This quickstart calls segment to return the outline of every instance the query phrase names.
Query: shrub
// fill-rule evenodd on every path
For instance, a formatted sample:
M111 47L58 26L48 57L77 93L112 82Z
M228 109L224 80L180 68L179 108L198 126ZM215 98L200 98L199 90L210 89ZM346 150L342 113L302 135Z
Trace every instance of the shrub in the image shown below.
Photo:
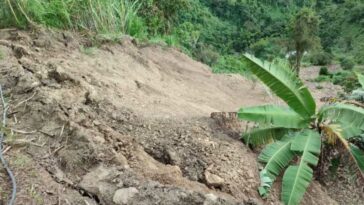
M330 75L330 74L327 67L325 66L323 67L321 67L319 71L319 75Z
M345 57L340 59L340 63L341 67L345 70L352 70L355 65L354 59Z
M244 62L244 61L237 56L231 55L226 55L228 56L223 56L219 58L218 62L213 66L213 72L220 73L233 73L246 74L246 66Z
M356 76L353 72L349 71L341 71L341 72L334 73L332 78L333 84L342 86L346 92L349 92L359 87L360 85Z
M325 75L321 75L319 76L312 81L317 82L321 82L330 81L331 80L330 76Z
M212 46L208 46L201 44L203 45L199 45L195 53L195 57L200 61L210 66L214 65L218 60L220 56L218 52L216 52Z
M271 60L276 57L280 55L281 51L280 49L275 42L271 42L274 40L272 39L261 39L249 46L254 55L262 59L267 60Z
M315 52L311 54L308 57L309 62L313 65L317 65L321 66L330 64L332 60L332 55L328 53L324 52Z

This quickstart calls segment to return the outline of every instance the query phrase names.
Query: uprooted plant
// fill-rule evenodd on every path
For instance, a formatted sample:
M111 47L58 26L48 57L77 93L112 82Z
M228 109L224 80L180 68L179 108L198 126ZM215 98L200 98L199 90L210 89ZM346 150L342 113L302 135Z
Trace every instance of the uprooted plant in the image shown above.
M238 113L238 117L243 120L254 122L257 126L244 135L243 133L243 140L248 144L255 146L260 146L268 144L261 152L258 160L266 165L260 173L261 179L261 185L258 191L263 196L267 196L273 183L283 170L286 170L283 176L281 199L287 205L299 204L305 193L308 186L313 179L313 168L317 166L319 162L319 157L322 153L323 143L344 147L358 167L358 174L362 176L364 171L364 151L354 144L351 139L356 138L364 138L364 109L353 105L342 103L336 103L323 106L316 112L316 104L310 92L296 75L288 69L270 64L266 64L258 59L250 55L245 55L248 66L252 73L271 89L273 93L282 99L289 106L269 105L241 108Z

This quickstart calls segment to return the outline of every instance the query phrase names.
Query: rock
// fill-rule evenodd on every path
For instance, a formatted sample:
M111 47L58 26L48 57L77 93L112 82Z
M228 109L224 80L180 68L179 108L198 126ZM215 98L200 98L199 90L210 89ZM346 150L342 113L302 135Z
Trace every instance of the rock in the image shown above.
M80 187L89 192L98 196L99 196L100 201L104 204L112 204L113 198L113 194L117 189L116 185L113 184L112 181L114 178L118 176L119 172L116 171L116 168L107 168L101 165L97 168L91 171L82 178L82 180L79 185Z
M16 89L17 93L27 93L33 90L41 85L37 78L31 73L29 72L27 72L19 78L18 83Z
M48 74L48 77L55 80L58 83L62 83L68 80L70 81L74 81L66 71L61 67L57 65L50 63L49 62L48 66L50 70Z
M105 168L106 167L100 166L99 167L85 175L80 183L80 187L81 187L86 190L94 193L98 193L99 191L100 180L101 181L103 181L112 178L112 172L113 170Z
M125 188L117 190L114 195L113 200L113 202L119 205L126 205L130 199L134 197L139 191L134 187L128 187L130 188Z
M217 200L218 202L218 197L215 195L211 193L205 195L206 198L203 204L204 205L211 205L216 204Z
M30 54L30 53L26 47L21 45L13 45L13 49L15 57L19 59Z
M85 94L86 101L85 104L97 104L101 102L103 100L100 94L98 94L96 90L90 86L89 88L88 86L88 90Z
M120 165L125 169L131 168L130 167L128 163L128 161L125 156L121 153L115 153L115 156L114 161L118 164Z
M168 159L169 163L173 165L179 165L181 161L181 160L175 151L171 149L167 149L166 152Z
M33 45L39 48L49 48L51 45L51 40L48 38L43 38L41 39L37 39L33 41Z
M208 171L205 171L204 176L205 174L205 179L207 184L214 187L219 187L223 185L225 181L220 176L213 174Z
M118 188L109 183L101 182L100 184L99 182L98 188L99 190L98 195L101 196L101 200L108 204L111 204L113 200L113 194L117 189Z

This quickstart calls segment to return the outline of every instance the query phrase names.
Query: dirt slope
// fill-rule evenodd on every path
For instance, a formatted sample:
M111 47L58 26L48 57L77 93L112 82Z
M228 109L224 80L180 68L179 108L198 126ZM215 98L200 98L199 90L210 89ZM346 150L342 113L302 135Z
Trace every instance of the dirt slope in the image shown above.
M0 50L3 54L0 60L0 84L4 85L6 95L10 101L9 125L14 135L7 138L6 145L11 148L5 154L15 172L19 184L17 204L187 204L215 205L220 204L279 204L278 186L267 201L260 199L256 190L259 185L259 165L256 161L256 154L235 138L242 129L240 122L235 121L235 116L210 116L211 112L236 111L239 107L277 101L270 98L265 89L238 75L222 75L212 74L207 66L192 60L174 49L167 49L156 46L136 47L127 36L118 45L104 44L92 54L79 48L90 43L81 37L67 33L47 31L24 32L10 29L0 31ZM306 195L303 204L336 204L316 181ZM5 173L0 171L0 204L5 202L10 189Z

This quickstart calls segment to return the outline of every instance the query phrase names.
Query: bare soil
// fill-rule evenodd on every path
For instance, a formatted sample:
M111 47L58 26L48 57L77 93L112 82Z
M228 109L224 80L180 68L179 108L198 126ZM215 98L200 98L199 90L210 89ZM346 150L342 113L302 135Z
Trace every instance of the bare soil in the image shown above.
M5 155L15 173L18 184L17 204L65 204L69 205L126 204L162 204L211 205L264 204L279 204L279 184L268 199L261 199L256 191L259 184L259 165L256 160L257 155L237 139L245 127L231 112L235 112L242 106L281 102L269 94L263 86L238 75L213 74L207 66L195 61L174 49L151 45L136 45L130 37L121 38L119 44L104 42L91 53L81 48L93 45L90 41L76 34L39 29L31 32L7 29L0 31L0 69L0 83L4 88L10 107L8 114L10 134L6 139L6 147L10 148ZM335 193L345 193L341 190L328 193L324 186L314 181L301 204L344 204L348 201ZM0 204L5 204L10 191L10 183L2 169L0 175ZM330 84L319 90L313 89L316 99L336 93L338 88ZM363 197L355 195L354 203L361 204ZM315 84L307 82L310 88L315 88ZM312 69L305 69L309 72L317 72Z

